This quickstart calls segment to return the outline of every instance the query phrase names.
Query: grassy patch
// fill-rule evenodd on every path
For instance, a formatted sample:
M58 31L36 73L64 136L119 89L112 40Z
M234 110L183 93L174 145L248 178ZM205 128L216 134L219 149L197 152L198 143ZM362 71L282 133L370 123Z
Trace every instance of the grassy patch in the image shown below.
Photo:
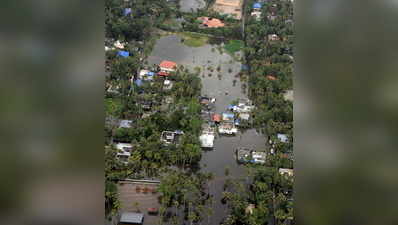
M224 47L227 52L232 55L233 55L237 52L241 50L243 46L243 41L239 40L230 40Z
M180 33L177 34L185 41L183 43L188 46L191 47L200 47L208 43L209 37L205 35L196 33L184 32Z
M108 115L110 115L117 116L121 111L122 105L119 99L116 99L109 98L105 99L105 110Z

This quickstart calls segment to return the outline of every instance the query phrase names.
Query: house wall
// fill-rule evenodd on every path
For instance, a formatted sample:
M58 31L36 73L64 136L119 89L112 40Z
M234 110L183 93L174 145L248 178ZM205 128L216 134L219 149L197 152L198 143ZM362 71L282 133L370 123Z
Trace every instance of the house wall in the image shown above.
M174 72L177 70L168 68L162 67L160 67L160 70L163 72Z

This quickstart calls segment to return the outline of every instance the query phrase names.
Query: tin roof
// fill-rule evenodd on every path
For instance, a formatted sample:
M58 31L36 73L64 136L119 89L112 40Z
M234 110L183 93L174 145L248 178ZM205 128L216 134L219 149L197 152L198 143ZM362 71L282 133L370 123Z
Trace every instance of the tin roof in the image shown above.
M120 221L122 223L126 223L141 224L143 223L144 215L145 214L139 213L126 212L122 214Z

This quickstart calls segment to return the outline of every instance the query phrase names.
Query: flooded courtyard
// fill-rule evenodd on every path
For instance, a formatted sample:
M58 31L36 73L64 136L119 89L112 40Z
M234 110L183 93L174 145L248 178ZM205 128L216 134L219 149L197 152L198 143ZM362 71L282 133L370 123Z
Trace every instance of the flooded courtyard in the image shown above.
M245 82L240 80L238 74L241 70L242 64L225 52L220 52L219 46L207 44L200 47L190 47L181 42L181 38L176 35L169 35L160 38L157 42L151 54L148 58L148 65L158 64L163 60L169 60L183 66L193 72L198 66L201 70L200 75L202 82L202 94L216 99L214 112L223 113L231 103L238 98L248 98L242 88ZM235 157L235 149L241 146L248 147L258 150L265 150L265 146L266 140L264 135L257 133L253 128L244 132L240 131L234 136L218 136L214 142L214 149L210 151L204 151L202 155L201 165L202 171L213 173L214 178L210 183L210 194L214 197L213 215L210 219L209 224L219 224L226 215L226 206L221 203L223 188L226 178L225 171L228 167L230 178L246 180L246 171L244 166L238 164ZM219 66L219 71L216 70Z

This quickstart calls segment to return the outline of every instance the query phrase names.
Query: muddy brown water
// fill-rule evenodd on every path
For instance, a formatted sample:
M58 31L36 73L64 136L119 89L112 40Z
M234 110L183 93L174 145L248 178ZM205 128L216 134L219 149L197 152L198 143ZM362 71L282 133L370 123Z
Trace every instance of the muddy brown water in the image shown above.
M241 63L234 60L229 54L225 53L221 54L217 49L211 50L217 47L207 44L200 47L189 47L183 44L178 36L170 35L159 39L155 45L153 51L148 59L149 65L160 63L163 60L171 60L193 71L195 67L201 67L202 90L202 94L207 96L216 98L215 111L220 113L226 111L227 106L233 101L239 98L248 97L242 90L242 82L234 76L241 71ZM201 170L205 172L213 172L214 178L210 183L210 193L214 199L213 212L209 224L216 225L227 215L226 206L221 203L222 192L224 183L227 178L225 175L225 168L229 167L229 177L235 179L242 179L243 183L247 177L244 166L237 164L234 152L237 147L242 146L250 147L259 150L265 150L265 146L266 140L264 135L258 133L253 128L235 136L218 136L215 140L214 149L210 151L204 151L202 155L201 166ZM220 80L217 74L216 69L219 64L221 68L220 73L222 75ZM207 71L208 66L214 67L214 72ZM207 224L209 220L205 219L202 224ZM234 79L237 80L235 85L232 84ZM211 78L207 75L212 72ZM231 74L228 70L232 70Z

